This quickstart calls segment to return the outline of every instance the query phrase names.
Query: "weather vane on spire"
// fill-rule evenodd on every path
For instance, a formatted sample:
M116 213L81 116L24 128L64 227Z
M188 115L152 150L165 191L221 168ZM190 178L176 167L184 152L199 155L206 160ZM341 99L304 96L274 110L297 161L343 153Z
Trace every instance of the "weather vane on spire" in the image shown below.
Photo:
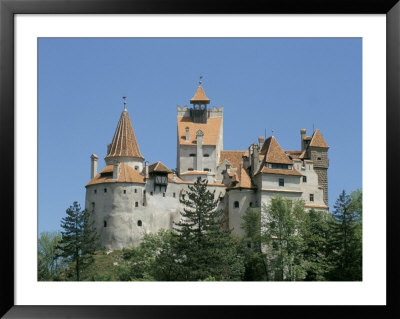
M124 110L126 110L126 96L121 97L123 98Z
M202 84L202 80L203 76L201 74L200 76L199 85L201 85Z
M274 129L270 130L272 131L272 136L274 136Z

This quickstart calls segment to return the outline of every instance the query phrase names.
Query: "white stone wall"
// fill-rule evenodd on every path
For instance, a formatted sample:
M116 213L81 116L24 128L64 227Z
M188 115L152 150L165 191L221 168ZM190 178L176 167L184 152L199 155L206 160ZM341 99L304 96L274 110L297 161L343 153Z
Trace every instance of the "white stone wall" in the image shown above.
M180 145L179 150L179 174L187 172L189 168L193 168L193 170L198 170L197 165L198 156L197 151L197 145ZM209 145L203 145L202 148L203 155L201 156L202 166L201 170L208 167L214 174L216 171L216 150L215 146ZM204 157L204 154L208 154L210 157ZM195 154L195 157L191 157L190 154Z
M158 187L154 189L153 179L149 179L146 184L118 183L107 183L87 186L86 193L86 200L85 204L88 211L93 209L92 203L94 203L94 220L96 229L100 236L100 246L110 249L121 249L125 247L138 246L145 233L156 233L161 229L171 229L174 221L177 222L181 218L180 211L183 208L179 201L182 191L187 191L188 184L183 184L169 183L166 190L160 191ZM210 187L211 191L216 190L215 196L218 197L220 192L225 193L224 187ZM224 209L224 203L220 202L218 209ZM145 202L143 200L144 191L146 191ZM141 221L142 225L138 226L138 221ZM108 223L104 228L104 222ZM135 206L137 201L138 207ZM107 188L107 192L103 191Z
M229 222L229 229L233 229L232 232L235 235L240 236L244 236L244 231L241 226L243 222L241 217L245 215L247 210L250 206L251 202L254 209L256 204L257 198L257 194L253 190L243 189L232 189L227 192L228 194L228 200ZM235 208L235 202L239 202L239 207Z
M299 176L282 175L276 174L263 174L262 177L262 189L284 190L289 190L300 191L301 187L300 183L301 177ZM279 186L279 179L284 179L284 186Z

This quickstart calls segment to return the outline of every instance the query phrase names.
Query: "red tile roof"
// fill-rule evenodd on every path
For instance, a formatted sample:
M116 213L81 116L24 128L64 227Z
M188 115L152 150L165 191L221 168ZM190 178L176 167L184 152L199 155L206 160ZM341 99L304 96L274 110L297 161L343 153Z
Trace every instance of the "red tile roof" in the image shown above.
M134 157L144 159L140 152L140 151L135 135L130 119L129 115L126 108L122 113L115 132L109 152L105 158L122 156L125 157Z
M206 95L201 85L199 85L194 95L190 101L191 104L206 104L210 103L210 101L208 97Z
M292 170L280 169L271 169L264 166L261 170L260 172L264 174L269 174L288 175L297 176L301 176L303 175L299 172L293 167Z
M267 139L264 143L261 150L260 154L265 155L264 161L268 163L288 164L292 164L292 162L280 146L276 139L272 136Z
M159 161L150 165L149 166L149 173L155 172L168 173L172 173L172 171L167 168L162 162Z
M180 145L196 145L196 134L199 129L204 133L203 141L203 145L217 145L218 138L222 123L222 117L208 118L206 123L193 123L191 119L192 118L179 116L177 117L178 131L178 139ZM189 139L190 140L186 141L186 127L190 128L189 129Z
M124 182L129 183L138 183L145 184L144 176L143 176L138 172L128 165L122 162L119 166L119 175L118 179L113 179L112 176L113 169L113 165L108 165L97 175L89 182L86 186L97 184L108 183Z
M219 164L217 165L221 165L221 164L225 159L229 161L229 162L232 166L237 168L239 167L242 160L242 157L247 154L245 153L248 151L221 151L220 153L220 157Z
M311 141L310 146L313 147L330 148L329 147L322 135L318 128L316 129L312 137Z

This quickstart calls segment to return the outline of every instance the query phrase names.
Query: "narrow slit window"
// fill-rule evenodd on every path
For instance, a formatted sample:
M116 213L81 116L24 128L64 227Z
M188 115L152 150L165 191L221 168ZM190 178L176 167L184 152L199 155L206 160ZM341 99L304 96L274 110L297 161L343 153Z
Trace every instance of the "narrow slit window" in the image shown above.
M176 193L173 193L173 198L175 198L176 197Z
M283 178L279 178L279 186L283 187L284 185L284 179Z
M134 189L134 193L137 193L137 189Z
M126 194L126 190L123 190L123 193Z
M104 188L104 193L107 193L107 188Z
M104 227L107 227L107 221L104 221Z
M138 202L135 202L135 207L138 207L139 206Z
M313 202L314 200L314 194L310 194L310 201Z

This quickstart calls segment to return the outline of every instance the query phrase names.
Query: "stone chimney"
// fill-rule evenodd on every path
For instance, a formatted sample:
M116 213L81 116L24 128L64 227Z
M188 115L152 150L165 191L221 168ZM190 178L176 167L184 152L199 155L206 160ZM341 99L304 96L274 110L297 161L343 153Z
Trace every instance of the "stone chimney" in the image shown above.
M304 151L304 139L306 135L306 129L302 129L300 130L301 140L301 151Z
M186 127L185 130L186 134L185 139L187 141L189 141L189 127Z
M204 133L199 129L196 134L197 149L195 150L197 151L196 158L196 170L199 171L203 171L203 150L202 146Z
M264 137L260 137L258 138L259 144L260 149L261 149L264 143L265 139Z
M92 154L90 158L91 158L91 179L92 179L97 175L98 165L98 156L96 154Z
M113 179L118 179L119 175L119 167L120 163L118 162L114 162L113 167Z
M145 171L146 179L148 177L149 173L149 162L147 161L145 161Z

